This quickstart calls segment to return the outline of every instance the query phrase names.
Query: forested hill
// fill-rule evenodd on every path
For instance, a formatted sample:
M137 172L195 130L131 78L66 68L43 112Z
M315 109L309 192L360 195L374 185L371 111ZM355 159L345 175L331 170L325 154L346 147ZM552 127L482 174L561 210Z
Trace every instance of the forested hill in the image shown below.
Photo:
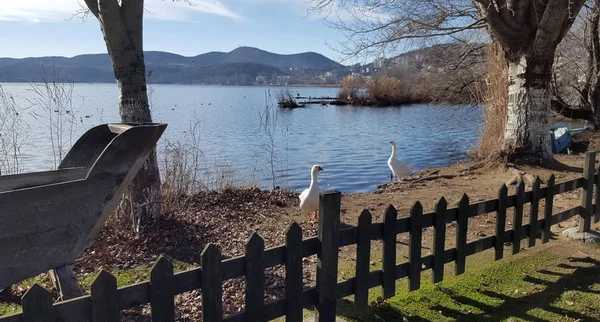
M165 52L150 51L145 53L145 59L147 70L152 72L152 80L156 83L212 83L229 82L231 77L233 82L256 81L256 77L261 76L272 77L293 75L298 73L305 74L309 71L313 74L342 69L342 65L320 54L311 52L286 55L273 53L251 47L240 47L230 52L211 52L191 57ZM58 72L64 77L73 82L115 82L110 60L108 54L87 54L70 57L34 57L18 59L10 58L0 58L0 82L24 82L39 81L45 73Z

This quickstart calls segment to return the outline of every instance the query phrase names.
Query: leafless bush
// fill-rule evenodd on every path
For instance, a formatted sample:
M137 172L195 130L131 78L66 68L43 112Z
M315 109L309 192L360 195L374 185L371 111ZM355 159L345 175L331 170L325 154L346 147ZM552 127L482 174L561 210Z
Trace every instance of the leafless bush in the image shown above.
M217 158L213 160L208 160L201 150L201 122L194 117L187 130L181 138L174 140L167 140L161 149L159 164L161 172L163 201L163 213L171 213L187 209L190 205L194 195L202 191L218 191L238 186L245 187L256 186L256 181L249 179L236 183L236 171L226 158Z
M477 88L478 100L485 107L484 122L478 144L470 152L471 157L476 160L490 160L500 157L501 148L507 116L508 85L507 80L508 66L505 59L504 52L499 44L492 43L487 46L486 50L488 71L487 76L483 81L479 82Z
M281 107L290 108L294 108L299 106L290 90L288 89L281 89L283 90L279 90L276 94L276 98L278 103Z
M6 92L2 86L0 86L0 171L0 175L15 174L21 172L21 159L22 155L21 150L22 146L26 143L29 131L29 126L23 118L23 110L10 93Z
M371 79L358 76L349 76L343 79L338 96L339 100L355 105L364 105L368 106L375 105L380 106L401 105L431 101L421 87L411 86L408 82L400 80L394 77L382 76L376 79Z
M39 121L47 127L52 147L52 168L56 169L65 155L72 145L77 124L77 120L76 116L77 112L73 103L73 92L74 84L61 76L59 72L54 72L49 75L44 71L44 76L41 83L30 83L30 90L32 94L27 100L31 105L31 113L34 118Z
M279 126L277 120L277 110L273 106L270 90L265 93L265 107L263 111L259 111L260 122L259 129L256 134L257 138L261 141L261 148L265 154L263 160L263 166L261 172L263 176L271 177L272 187L274 189L279 186L287 187L287 171L288 167L287 141L288 128ZM279 131L281 135L279 142L277 134ZM287 91L287 96L292 94ZM277 97L279 98L280 92Z
M162 161L160 165L162 178L163 204L163 212L168 213L183 208L187 207L190 201L190 196L200 191L208 189L207 184L201 180L200 173L204 156L199 147L200 141L199 131L200 123L196 121L191 124L186 136L180 140L166 143L162 151Z
M406 82L393 77L383 76L370 83L367 89L370 100L371 98L378 105L398 105L422 102L426 101L425 96L412 87Z
M366 87L367 80L363 77L357 76L347 76L343 78L340 84L340 91L338 94L338 99L342 101L350 101L354 98L358 97L360 93L360 90Z

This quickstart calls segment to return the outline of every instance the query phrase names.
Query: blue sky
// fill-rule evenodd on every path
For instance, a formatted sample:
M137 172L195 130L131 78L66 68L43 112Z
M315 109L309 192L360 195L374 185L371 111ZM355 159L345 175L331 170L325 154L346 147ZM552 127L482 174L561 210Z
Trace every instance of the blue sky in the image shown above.
M146 8L144 30L144 42L145 50L161 50L191 56L210 51L230 51L239 46L251 46L278 53L286 54L310 51L318 52L339 61L342 57L329 46L335 46L345 39L342 33L326 25L321 16L307 16L308 5L305 0L191 0L191 6L182 1L176 2L169 0L145 0ZM71 56L87 53L105 53L106 49L96 18L90 17L84 21L78 18L70 19L80 8L79 0L0 0L0 38L2 42L0 49L0 57Z

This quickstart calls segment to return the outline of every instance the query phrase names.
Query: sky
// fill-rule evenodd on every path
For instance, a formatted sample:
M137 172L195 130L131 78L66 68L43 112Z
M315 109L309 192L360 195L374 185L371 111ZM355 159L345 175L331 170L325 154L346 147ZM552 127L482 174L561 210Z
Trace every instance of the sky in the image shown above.
M307 10L310 6L309 0L186 0L189 2L174 0L145 0L144 49L172 52L186 56L192 56L211 51L230 51L240 46L250 46L277 53L286 54L314 51L340 62L343 57L332 48L344 41L344 35L339 31L327 25L322 16L312 15L307 16ZM2 42L0 57L14 57L63 56L70 57L81 54L107 52L98 22L93 15L84 20L75 16L82 8L83 0L0 0L0 38Z

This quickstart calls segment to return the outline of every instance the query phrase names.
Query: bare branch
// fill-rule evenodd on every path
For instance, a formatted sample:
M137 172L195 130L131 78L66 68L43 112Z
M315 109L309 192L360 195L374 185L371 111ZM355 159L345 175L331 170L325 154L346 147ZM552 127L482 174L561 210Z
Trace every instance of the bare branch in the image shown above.
M484 22L470 0L460 0L456 1L442 0L435 1L427 0L312 0L313 6L308 12L313 15L324 15L329 25L342 31L349 41L340 44L336 50L346 56L368 55L382 50L393 50L401 45L410 45L416 41L422 41L436 39L442 42L446 42L465 37L469 31L484 28Z
M85 3L90 12L97 18L99 19L99 0L84 0Z

